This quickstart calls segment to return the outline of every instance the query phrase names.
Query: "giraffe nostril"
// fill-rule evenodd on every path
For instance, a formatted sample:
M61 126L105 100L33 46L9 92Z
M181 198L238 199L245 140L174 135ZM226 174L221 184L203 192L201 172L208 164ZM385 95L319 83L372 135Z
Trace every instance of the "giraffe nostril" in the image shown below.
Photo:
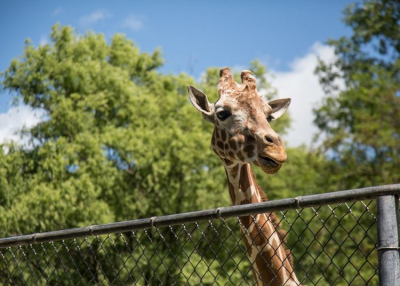
M274 142L271 137L267 136L265 136L265 141L269 143L273 144Z

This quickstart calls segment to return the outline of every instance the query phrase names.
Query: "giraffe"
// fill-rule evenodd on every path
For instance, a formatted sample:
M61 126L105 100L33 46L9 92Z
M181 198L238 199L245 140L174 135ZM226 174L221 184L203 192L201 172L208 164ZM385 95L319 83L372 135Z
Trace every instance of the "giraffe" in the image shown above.
M287 158L283 142L279 136L271 127L269 122L278 119L287 109L290 104L290 99L281 99L265 102L257 90L255 78L249 70L242 71L241 75L242 85L235 82L229 68L226 67L220 70L220 80L218 86L219 98L215 103L211 104L204 93L192 86L188 86L189 97L194 107L202 113L204 119L214 124L214 129L211 142L212 149L222 162L226 173L230 198L233 205L238 205L263 202L267 200L266 195L256 181L250 165L253 164L261 168L264 173L271 174L276 173L281 167ZM252 264L252 272L257 285L267 285L274 286L283 285L292 286L300 284L293 270L289 251L285 250L282 235L275 226L274 222L276 218L274 214L258 214L254 217L250 216L240 217L242 237L249 259Z

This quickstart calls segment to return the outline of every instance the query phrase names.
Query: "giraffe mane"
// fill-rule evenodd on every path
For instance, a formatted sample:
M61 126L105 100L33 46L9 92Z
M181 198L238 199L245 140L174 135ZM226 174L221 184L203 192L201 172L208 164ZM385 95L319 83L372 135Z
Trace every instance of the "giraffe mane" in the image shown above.
M275 227L280 238L286 249L285 250L288 260L291 266L293 267L293 257L290 249L287 249L287 233L284 229L280 229L280 222L278 218L274 212L272 212L268 214L269 218ZM258 190L261 197L262 202L264 202L268 201L267 196L263 190L258 184L256 180L256 176L252 169L251 172L252 180L255 186Z

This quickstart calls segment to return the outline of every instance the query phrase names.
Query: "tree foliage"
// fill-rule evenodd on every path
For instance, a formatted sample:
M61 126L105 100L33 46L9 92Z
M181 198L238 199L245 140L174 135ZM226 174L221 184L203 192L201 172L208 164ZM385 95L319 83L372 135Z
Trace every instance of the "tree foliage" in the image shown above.
M163 62L159 49L151 54L141 52L135 44L121 35L115 35L108 44L102 35L90 33L78 37L70 27L54 26L51 35L52 43L35 48L28 41L21 57L13 61L3 76L3 88L12 92L26 104L45 111L44 120L28 132L30 136L30 147L4 144L1 150L1 214L2 225L8 225L6 235L80 226L199 209L209 206L208 198L218 204L227 204L219 194L224 184L224 174L208 146L207 126L196 117L188 102L186 86L193 83L193 79L183 74L175 76L158 74L156 70ZM207 193L208 199L204 199L203 193Z
M339 188L349 188L400 182L400 164L399 154L400 138L400 43L399 25L400 21L400 5L398 1L376 0L368 0L361 4L350 5L345 11L345 23L354 30L351 36L329 41L330 46L334 46L337 59L334 63L320 63L317 69L322 84L328 95L321 106L315 110L316 117L315 121L321 132L323 140L322 148L326 155L334 161L330 166L331 177L338 183ZM338 89L338 81L344 82L344 89Z

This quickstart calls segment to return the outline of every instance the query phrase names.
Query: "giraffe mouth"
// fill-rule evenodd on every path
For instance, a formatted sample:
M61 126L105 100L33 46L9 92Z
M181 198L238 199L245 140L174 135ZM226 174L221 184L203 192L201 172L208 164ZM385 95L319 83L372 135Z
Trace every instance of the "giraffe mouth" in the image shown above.
M254 163L261 168L263 172L269 174L273 174L279 171L282 166L282 163L271 158L266 156L263 156L259 155L257 160Z
M262 162L263 163L269 167L275 168L279 166L280 164L281 166L281 164L268 157L262 156L260 156L260 158Z

